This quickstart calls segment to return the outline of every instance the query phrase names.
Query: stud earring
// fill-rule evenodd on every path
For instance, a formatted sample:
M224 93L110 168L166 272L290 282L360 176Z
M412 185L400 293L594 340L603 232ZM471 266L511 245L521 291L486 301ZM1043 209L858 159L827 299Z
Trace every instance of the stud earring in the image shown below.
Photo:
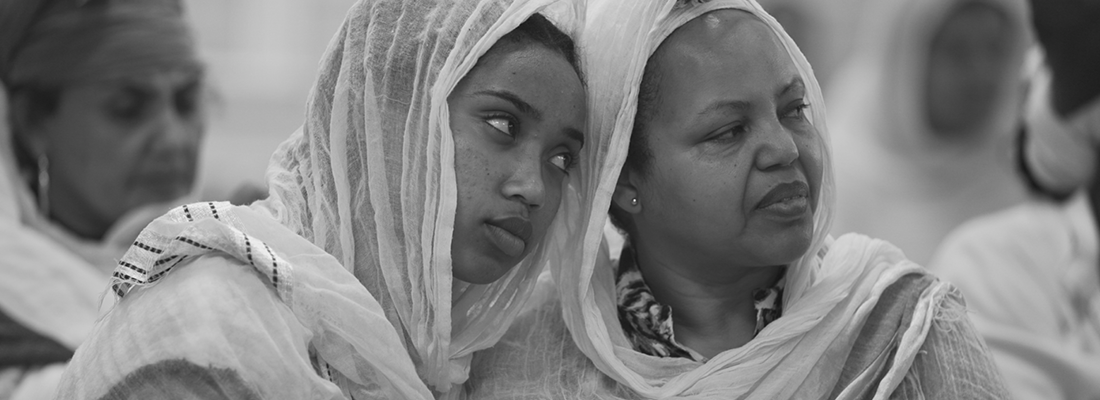
M38 169L37 180L37 197L39 209L42 215L49 216L49 200L48 202L50 179L48 170L49 166L48 157L43 153L37 157L37 165Z
M639 203L638 199L635 197L636 198L632 198L630 203L631 203L632 206L637 206Z

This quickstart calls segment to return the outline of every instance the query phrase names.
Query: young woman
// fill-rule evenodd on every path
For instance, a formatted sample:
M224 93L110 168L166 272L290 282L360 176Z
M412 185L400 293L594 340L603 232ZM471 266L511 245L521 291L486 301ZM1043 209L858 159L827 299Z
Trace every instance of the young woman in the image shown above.
M759 399L822 398L1003 398L1007 395L982 343L967 319L961 297L950 285L928 274L888 243L852 233L833 240L828 234L833 213L833 176L820 89L806 60L780 26L752 0L649 2L612 1L592 6L582 43L588 57L595 126L613 127L608 154L590 182L598 187L584 235L577 235L573 257L552 265L561 298L517 321L497 346L477 355L470 383L477 398L736 398ZM615 266L599 250L607 206L614 221L626 232L629 242Z
M246 208L210 203L181 206L145 229L114 273L119 303L98 323L89 341L75 355L59 393L65 398L140 398L149 394L227 398L303 399L312 398L405 398L460 397L472 352L492 345L521 308L554 244L560 242L568 221L578 220L577 164L585 141L586 100L572 40L579 4L553 1L455 1L364 0L354 5L328 51L310 101L304 126L276 151L269 170L271 198Z

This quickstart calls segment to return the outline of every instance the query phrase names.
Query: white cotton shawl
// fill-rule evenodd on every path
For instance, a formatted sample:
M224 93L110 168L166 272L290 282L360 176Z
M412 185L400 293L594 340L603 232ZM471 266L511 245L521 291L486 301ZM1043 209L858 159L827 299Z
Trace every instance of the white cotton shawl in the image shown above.
M495 344L531 294L551 248L560 246L569 225L579 223L577 182L566 182L559 212L543 242L518 265L493 284L471 285L454 281L451 272L451 246L457 199L453 144L446 97L496 41L538 12L573 38L578 34L583 2L547 0L362 0L353 6L322 60L319 76L308 102L305 124L275 151L267 172L272 197L244 208L209 202L179 208L149 225L115 271L115 285L122 300L103 321L91 343L76 354L61 394L100 396L137 368L178 356L205 366L234 369L248 385L269 398L292 398L306 392L309 397L404 398L459 397L472 353ZM267 317L221 304L205 314L173 302L171 294L226 297L173 278L174 274L194 277L185 261L207 255L226 257L242 270L259 272L272 291L250 292L241 303L270 306L263 296L276 295L279 303ZM163 332L174 340L132 346L111 335L111 329ZM291 343L272 354L249 354L252 346L266 341ZM232 325L236 313L260 322L243 326L202 326L212 320ZM163 287L169 292L159 303L141 303ZM273 379L293 364L298 374L286 379ZM210 271L212 256L189 264Z
M833 181L821 91L811 69L801 52L778 24L753 0L689 1L616 1L591 2L582 41L591 95L590 132L600 132L597 152L588 154L583 190L595 194L586 210L583 234L574 235L565 247L574 249L551 263L553 276L558 285L564 322L577 347L600 372L631 393L600 390L604 378L593 376L568 358L569 349L551 345L546 349L535 347L521 356L530 363L551 362L566 355L560 368L548 364L550 382L524 387L518 381L543 378L532 376L516 376L517 384L510 387L504 379L501 398L528 396L532 398L615 398L619 397L717 399L743 398L756 399L817 398L831 394L851 345L883 290L902 276L921 271L891 245L852 234L831 242L828 232L833 211ZM625 159L636 107L639 86L647 59L675 29L704 13L718 9L740 9L759 17L778 35L806 83L811 111L810 119L820 133L825 171L815 216L814 241L804 256L789 267L784 295L784 314L743 347L723 352L704 363L683 359L650 357L634 350L621 329L617 313L612 267L600 245L611 196ZM948 285L938 282L927 288L916 305L911 325L898 328L899 345L888 374L878 383L864 377L863 385L879 384L876 398L886 398L902 380L927 333L939 299L945 294ZM516 325L522 339L555 334L554 326L537 325L527 328ZM486 376L510 373L489 367ZM839 398L851 397L853 392L844 392Z
M947 141L934 136L925 116L926 71L932 39L947 15L964 0L874 0L862 8L859 32L854 40L858 47L830 84L831 91L828 95L829 114L833 135L838 196L835 234L858 232L890 241L904 250L909 258L921 264L928 262L937 245L950 230L965 220L1019 203L1026 198L1025 186L1014 170L1012 142L1021 121L1024 90L1023 64L1026 48L1030 43L1028 6L1025 0L989 0L984 2L1004 11L1014 35L1006 73L998 79L1005 84L987 121L964 141Z

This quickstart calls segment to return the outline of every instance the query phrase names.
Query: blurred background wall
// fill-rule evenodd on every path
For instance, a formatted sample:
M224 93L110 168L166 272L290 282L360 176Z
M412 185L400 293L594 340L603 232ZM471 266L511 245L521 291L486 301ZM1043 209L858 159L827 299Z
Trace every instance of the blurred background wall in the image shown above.
M186 0L186 11L196 32L201 54L207 64L212 102L201 170L201 194L208 199L225 199L244 182L264 186L264 173L268 159L276 147L300 126L303 120L305 104L321 56L354 0Z

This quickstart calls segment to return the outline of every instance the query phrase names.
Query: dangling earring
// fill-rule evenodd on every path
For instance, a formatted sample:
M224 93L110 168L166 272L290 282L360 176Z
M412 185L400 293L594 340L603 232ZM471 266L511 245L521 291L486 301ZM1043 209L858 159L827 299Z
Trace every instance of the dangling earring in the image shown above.
M49 216L49 189L50 179L48 170L49 166L48 158L44 152L37 157L38 176L37 174L37 187L38 203L39 209L42 215Z
M631 205L633 206L637 206L639 202L637 198L635 197L631 199Z

